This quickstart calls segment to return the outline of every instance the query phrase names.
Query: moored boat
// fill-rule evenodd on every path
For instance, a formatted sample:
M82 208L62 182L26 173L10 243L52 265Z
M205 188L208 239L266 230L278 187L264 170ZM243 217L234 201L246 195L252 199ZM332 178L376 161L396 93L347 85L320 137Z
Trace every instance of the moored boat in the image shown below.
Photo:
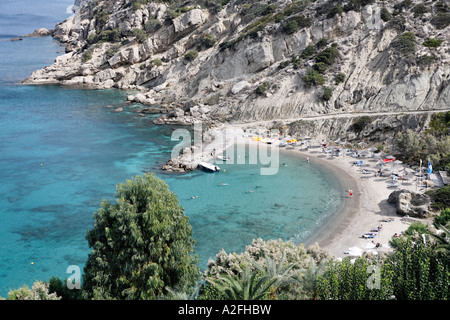
M200 162L198 166L206 171L212 172L216 172L220 170L220 168L219 167L209 163L205 162Z

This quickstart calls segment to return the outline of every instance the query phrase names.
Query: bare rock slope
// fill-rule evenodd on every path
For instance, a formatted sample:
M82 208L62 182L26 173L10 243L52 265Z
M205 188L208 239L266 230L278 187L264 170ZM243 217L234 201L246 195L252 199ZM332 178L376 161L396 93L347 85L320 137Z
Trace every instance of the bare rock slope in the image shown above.
M290 120L329 114L346 114L448 110L450 105L450 9L448 1L377 1L373 0L263 1L236 0L226 1L172 1L122 0L100 1L77 1L75 15L57 25L52 34L66 47L66 53L56 59L55 63L34 73L23 82L34 84L53 83L99 89L115 87L121 89L140 90L139 102L148 105L160 105L172 111L171 115L162 116L158 123L192 123L199 120L218 122L249 122L261 120Z

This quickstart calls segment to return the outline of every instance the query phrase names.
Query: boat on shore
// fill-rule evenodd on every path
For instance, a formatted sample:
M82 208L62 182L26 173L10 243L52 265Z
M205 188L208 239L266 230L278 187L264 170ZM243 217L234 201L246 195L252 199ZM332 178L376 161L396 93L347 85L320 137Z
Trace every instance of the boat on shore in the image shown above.
M198 166L202 169L209 172L217 172L221 169L219 167L209 163L205 162L200 162Z

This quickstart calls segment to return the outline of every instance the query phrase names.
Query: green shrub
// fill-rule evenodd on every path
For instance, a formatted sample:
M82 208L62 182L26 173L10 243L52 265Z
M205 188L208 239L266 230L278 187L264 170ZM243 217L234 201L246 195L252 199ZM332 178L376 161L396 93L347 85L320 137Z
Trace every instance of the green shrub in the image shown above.
M387 22L391 20L392 19L392 15L387 8L383 7L382 8L380 12L380 17L383 21Z
M327 45L328 41L328 39L326 38L322 38L316 43L316 47L319 49L323 48Z
M97 34L91 34L87 40L88 44L100 43L105 42L112 42L112 43L116 42L120 42L121 38L121 32L119 28L115 28L117 29L109 30L104 30Z
M162 23L159 20L155 19L149 19L145 24L144 29L145 31L151 33L149 32L154 32L161 28L162 27Z
M432 18L431 22L435 28L439 29L443 29L450 25L450 13L446 12L439 12Z
M217 41L217 39L215 36L208 34L204 34L199 38L198 43L199 47L204 47L209 48L214 46Z
M282 28L283 32L287 33L288 34L292 34L298 31L299 30L299 26L296 20L292 19L293 20L290 20L285 23Z
M361 10L361 8L369 4L372 4L376 1L374 0L350 0L343 8L345 12L352 11L353 11L357 12Z
M422 66L428 66L432 64L435 60L437 58L433 55L429 55L425 54L418 58L417 63Z
M339 56L339 52L337 48L334 46L333 46L323 50L323 51L316 55L316 63L321 62L325 63L326 65L331 66L336 60Z
M436 227L441 226L447 226L448 223L449 225L450 219L450 208L445 208L447 209L442 210L439 215L435 215L433 221L433 223Z
M302 52L300 56L301 58L306 59L312 58L316 53L317 51L316 47L311 45L308 45Z
M299 69L297 68L301 67L302 61L302 59L298 57L294 56L293 56L291 60L291 61L293 65L294 69Z
M423 43L426 47L433 48L439 47L442 43L442 41L438 39L432 38L430 38L423 42Z
M429 12L429 10L422 2L421 4L417 4L417 5L413 7L414 16L416 17L420 17L425 13Z
M337 85L345 81L346 77L347 76L343 73L338 73L335 77L335 84Z
M449 186L445 186L439 189L426 191L426 193L430 196L432 201L432 205L434 208L442 210L450 208L450 184Z
M270 83L268 82L264 82L264 83L260 85L256 88L255 93L259 95L263 95L267 90L268 89L270 88Z
M92 47L90 48L84 52L83 59L82 57L82 62L84 63L92 59L93 48Z
M343 9L341 5L337 5L333 7L332 7L330 11L327 15L327 18L330 19L336 16L337 15L342 15L343 11Z
M354 119L352 125L350 126L350 130L351 130L358 133L362 131L371 120L372 119L368 116L362 116Z
M329 87L324 87L323 90L323 94L322 99L325 101L329 101L331 99L333 92L334 89Z
M100 10L95 11L94 15L95 23L95 27L98 32L101 31L106 24L109 18L109 13L106 11L102 9Z
M325 80L322 74L321 74L317 71L311 68L310 68L303 77L303 80L307 86L311 86L315 85L315 86L319 85L323 85L325 82Z
M394 29L401 32L404 32L406 28L405 25L406 21L404 17L401 16L397 16L390 20L387 26L390 28Z
M413 57L416 51L415 38L415 34L411 32L405 32L394 39L392 43L393 47L399 52L405 56L409 57Z
M149 64L149 68L153 68L155 66L160 66L162 65L162 61L159 59L154 59L150 61Z
M134 36L135 36L137 42L142 43L147 39L147 35L145 31L141 29L137 28L134 28L132 31Z
M313 68L320 73L325 73L325 72L328 67L328 65L322 62L316 62L318 63L314 64Z
M106 59L108 59L108 60L112 57L119 51L120 47L120 45L116 45L112 46L107 50L105 56L106 54Z
M191 50L187 52L184 57L188 60L191 61L195 60L198 56L198 51L196 50Z
M444 2L442 1L440 1L435 4L435 9L437 13L445 13L450 12L450 6Z

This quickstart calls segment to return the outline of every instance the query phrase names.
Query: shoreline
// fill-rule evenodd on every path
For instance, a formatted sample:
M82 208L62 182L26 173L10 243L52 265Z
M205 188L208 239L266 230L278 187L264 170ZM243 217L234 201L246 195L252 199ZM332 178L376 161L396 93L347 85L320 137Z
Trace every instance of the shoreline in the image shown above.
M375 253L391 251L389 243L395 234L400 235L407 229L411 222L418 221L426 223L428 219L419 219L401 216L396 214L396 208L387 202L389 196L393 191L403 189L418 192L414 181L401 182L397 189L389 188L390 183L393 182L390 171L405 170L410 174L415 174L412 169L387 163L383 168L384 175L376 178L373 172L369 175L362 173L362 168L375 171L377 159L373 157L366 157L356 158L346 155L345 151L338 157L321 152L321 146L310 147L307 151L298 146L282 148L275 144L280 153L284 153L305 161L308 156L310 161L321 168L326 175L333 178L336 185L341 191L341 203L334 213L328 218L302 243L306 246L316 243L321 247L337 258L342 258L355 255L349 255L350 248L357 248L363 252L375 249L375 243L379 244ZM199 161L203 161L216 163L216 156L225 152L230 146L239 144L252 145L257 145L262 142L251 140L252 132L246 133L244 127L249 128L248 124L244 125L213 128L214 133L225 134L226 140L216 139L205 141L203 152L193 159L181 159L195 166ZM363 234L379 227L383 227L373 239L362 238ZM353 164L363 159L363 166ZM348 192L349 188L354 192L351 196ZM392 221L381 221L388 219Z
M426 219L405 218L396 214L396 208L387 202L390 193L396 190L388 187L389 183L392 181L390 175L386 175L381 178L377 177L364 175L360 171L361 167L352 164L356 159L347 155L335 157L321 153L321 147L313 147L303 151L298 147L286 149L276 146L281 153L295 157L304 161L309 157L309 161L323 170L326 176L332 177L333 181L341 191L341 202L334 213L309 236L303 243L306 247L316 243L321 247L337 258L342 258L350 256L346 252L355 247L360 248L362 252L374 249L374 243L380 244L375 252L387 252L391 250L389 243L395 233L399 235L405 231L412 221L419 221L426 222ZM366 239L361 237L364 233L381 226L381 231L372 239ZM363 158L365 168L374 170L376 160L371 158ZM400 189L415 191L415 183L401 185ZM247 140L243 143L247 145L260 143ZM351 196L348 192L349 188L354 192ZM380 220L392 219L394 221L386 222ZM384 170L389 172L390 164Z
M382 244L376 250L380 252L390 251L389 242L395 234L400 234L406 230L412 221L426 221L412 218L405 219L396 214L396 208L386 202L393 189L388 189L389 178L380 179L372 176L366 178L358 171L358 167L350 164L356 159L348 156L333 157L329 156L320 158L320 148L307 151L296 149L284 151L296 157L305 159L309 157L310 161L315 163L337 179L342 191L342 201L336 212L320 227L318 231L304 243L308 245L318 243L321 248L326 249L329 253L338 258L343 258L349 256L346 252L350 248L355 247L360 248L363 252L373 247L373 242ZM374 239L362 239L361 235L379 226L383 227ZM413 190L414 184L410 186L401 186L405 189ZM349 196L348 189L353 189L353 195ZM390 222L381 222L386 219L394 219ZM367 164L366 168L371 166Z

